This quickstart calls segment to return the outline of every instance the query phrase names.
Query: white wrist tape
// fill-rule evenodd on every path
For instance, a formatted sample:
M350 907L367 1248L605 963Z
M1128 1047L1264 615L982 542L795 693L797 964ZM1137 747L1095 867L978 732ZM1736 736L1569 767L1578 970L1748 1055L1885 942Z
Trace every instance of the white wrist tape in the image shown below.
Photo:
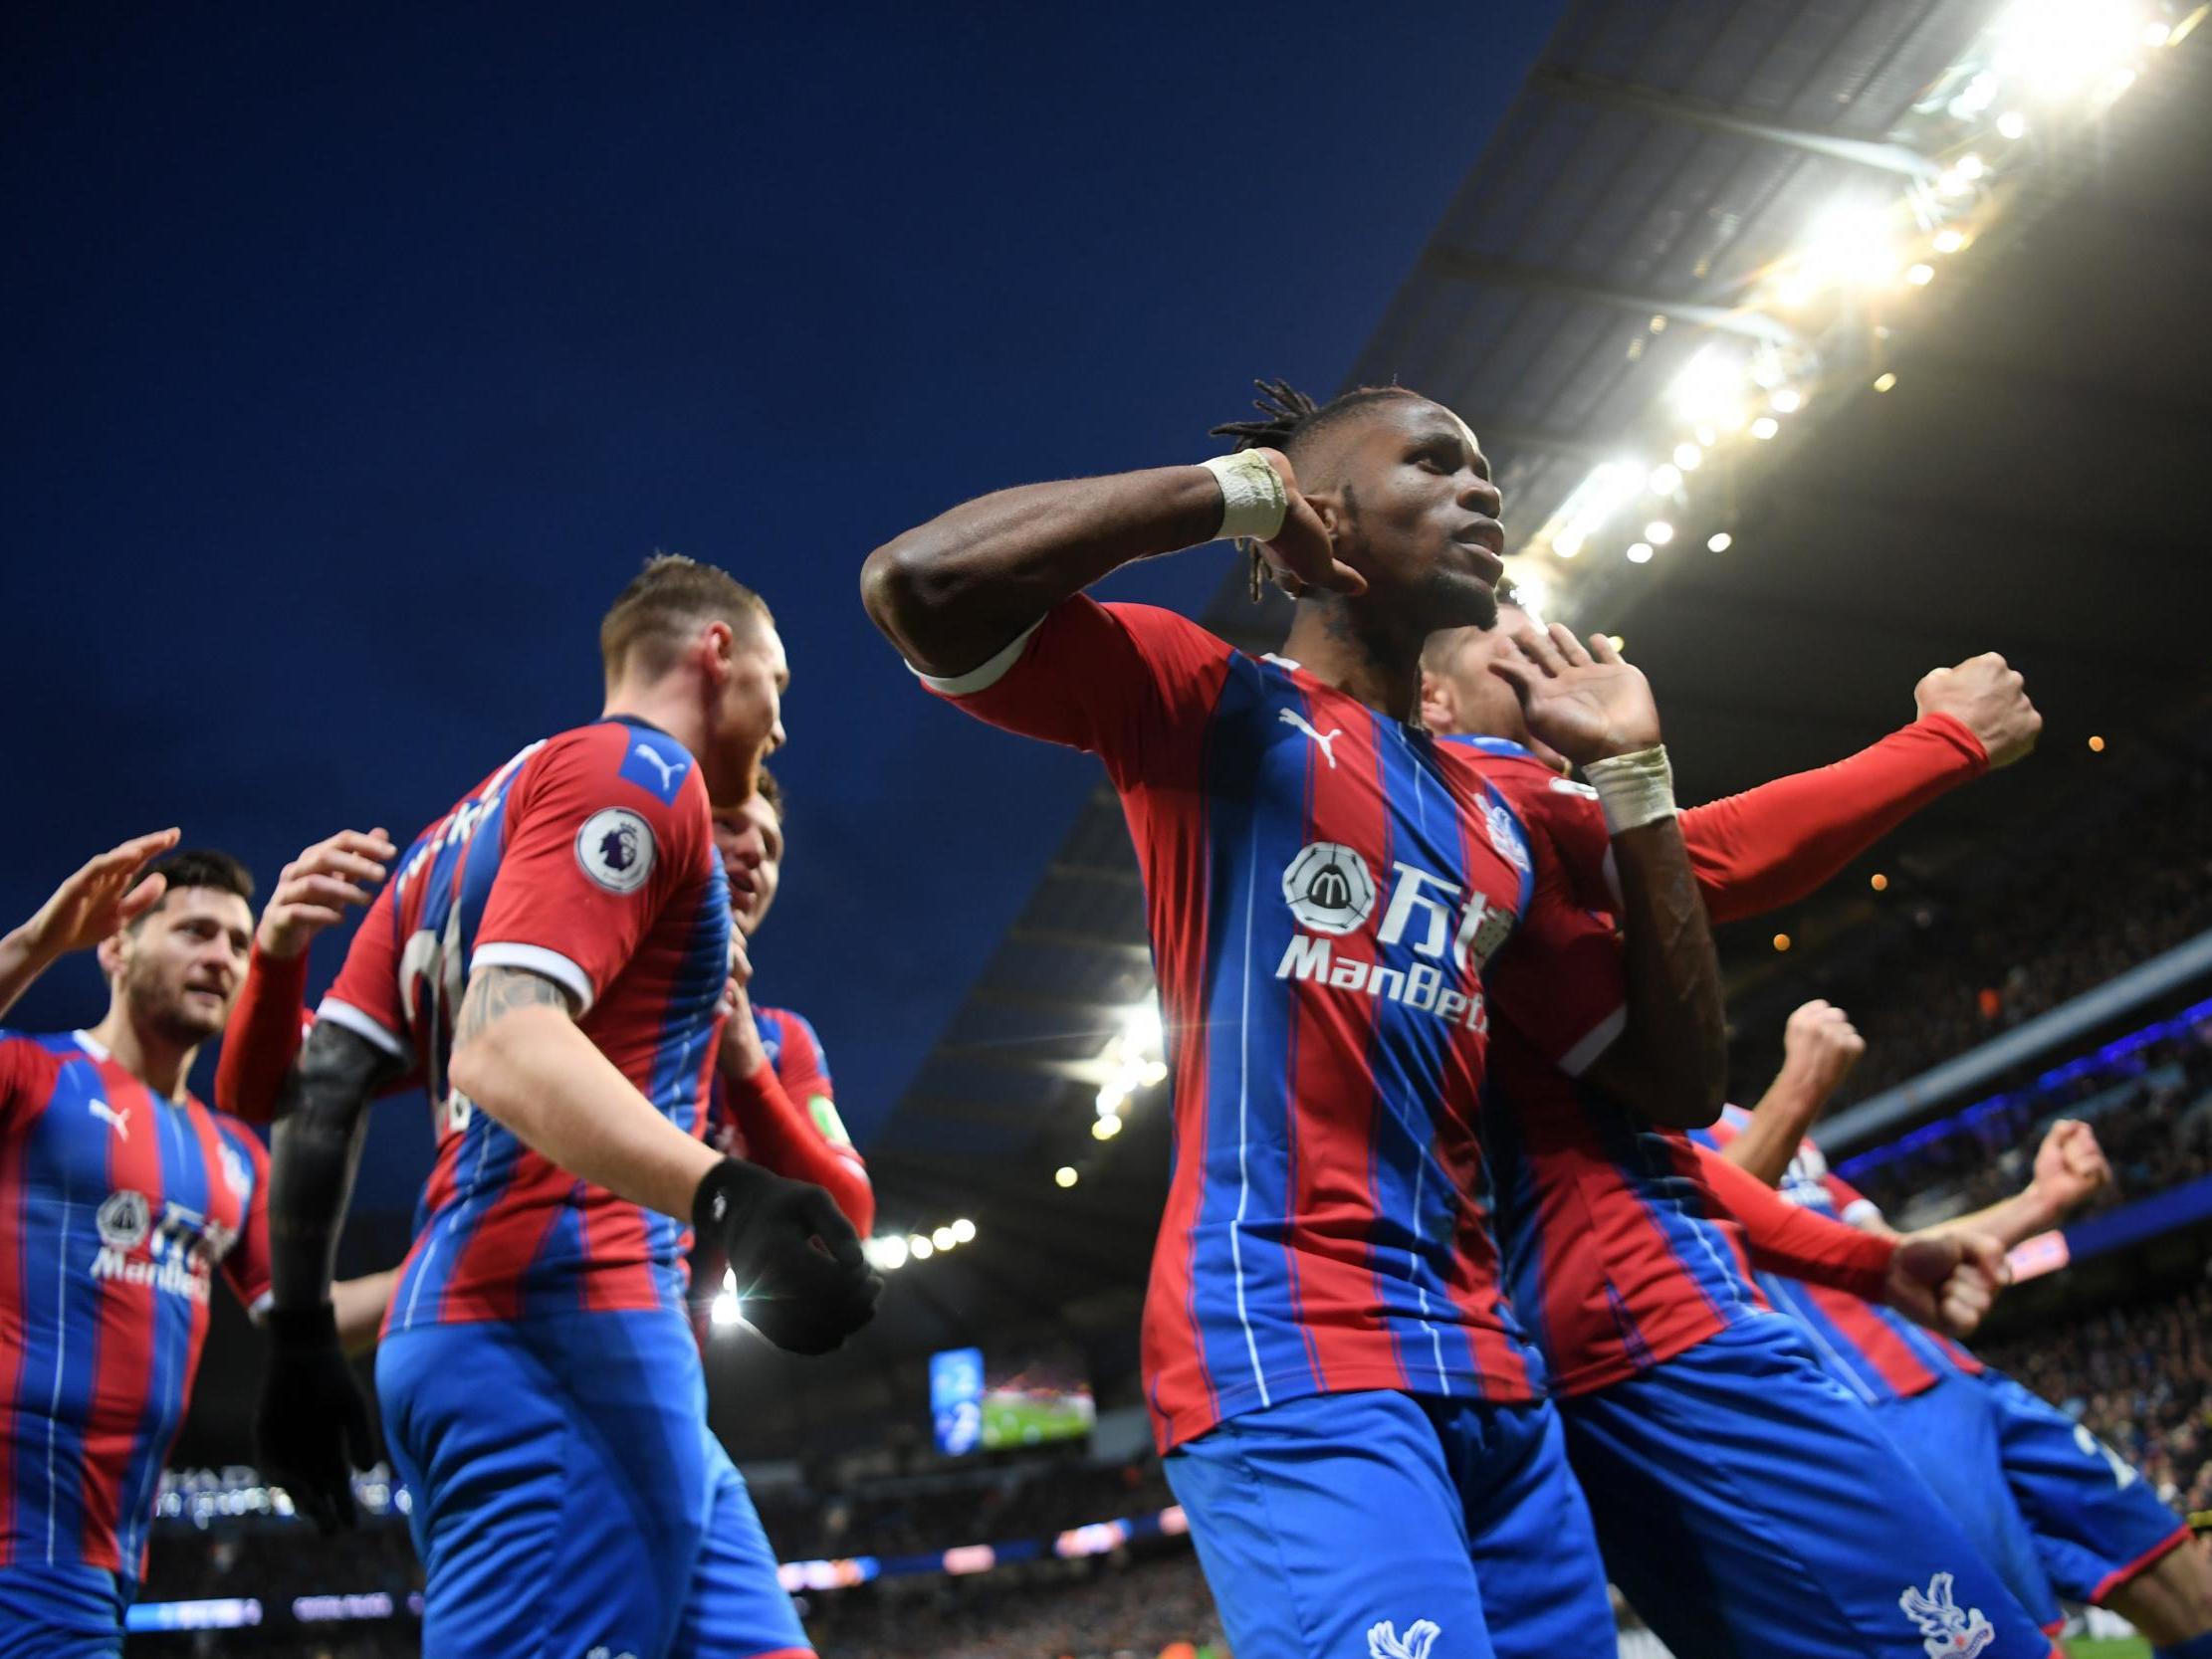
M1672 789L1670 764L1662 744L1591 762L1582 768L1587 782L1597 793L1610 834L1615 836L1675 815L1677 810Z
M1216 537L1221 539L1248 538L1264 542L1273 539L1280 531L1287 514L1287 491L1277 471L1256 451L1242 451L1199 463L1216 476L1223 499L1223 517Z

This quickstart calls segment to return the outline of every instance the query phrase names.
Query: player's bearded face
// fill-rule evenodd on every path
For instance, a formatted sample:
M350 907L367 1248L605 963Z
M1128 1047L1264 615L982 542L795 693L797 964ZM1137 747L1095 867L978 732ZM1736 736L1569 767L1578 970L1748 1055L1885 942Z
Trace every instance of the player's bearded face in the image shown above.
M249 906L236 895L210 889L189 888L171 894L118 942L121 992L136 1023L178 1044L195 1045L220 1034L242 987L250 950L253 921Z
M1419 638L1446 628L1493 625L1496 615L1494 584L1502 568L1498 494L1488 479L1488 465L1473 434L1454 413L1426 399L1405 396L1379 402L1341 451L1343 521L1358 542L1353 557L1371 585L1367 601L1403 617Z

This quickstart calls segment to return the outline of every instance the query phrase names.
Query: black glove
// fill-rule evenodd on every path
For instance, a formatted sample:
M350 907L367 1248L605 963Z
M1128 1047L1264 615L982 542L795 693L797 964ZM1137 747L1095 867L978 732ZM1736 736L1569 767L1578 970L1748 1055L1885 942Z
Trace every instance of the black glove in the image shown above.
M264 1320L272 1348L256 1413L256 1436L264 1476L287 1491L298 1509L326 1535L355 1527L356 1511L350 1487L350 1470L371 1468L376 1448L367 1405L339 1345L333 1308L324 1305L304 1310L271 1309Z
M883 1282L867 1261L856 1233L824 1189L734 1158L726 1158L703 1178L693 1198L693 1224L700 1238L723 1249L749 1322L778 1348L804 1354L828 1353L871 1319Z

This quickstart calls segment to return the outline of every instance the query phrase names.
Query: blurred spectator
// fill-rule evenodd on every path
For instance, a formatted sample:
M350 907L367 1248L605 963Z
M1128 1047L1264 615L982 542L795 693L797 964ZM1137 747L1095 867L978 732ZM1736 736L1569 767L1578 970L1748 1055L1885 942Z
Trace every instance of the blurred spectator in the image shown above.
M2128 809L2092 835L2003 847L2006 878L1969 894L1946 914L1931 916L1929 931L1898 937L1880 956L1843 975L1806 988L1849 1009L1870 1048L1853 1079L1853 1099L1868 1097L2008 1030L2212 928L2212 775L2191 771L2131 802ZM1739 1078L1769 1078L1779 1064L1778 1031L1750 1030L1736 1057Z

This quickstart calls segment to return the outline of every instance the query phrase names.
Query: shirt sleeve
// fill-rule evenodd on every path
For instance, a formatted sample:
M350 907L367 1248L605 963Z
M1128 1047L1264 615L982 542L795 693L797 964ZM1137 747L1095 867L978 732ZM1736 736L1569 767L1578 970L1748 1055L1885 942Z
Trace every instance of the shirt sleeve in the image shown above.
M269 1154L259 1138L243 1126L218 1119L217 1134L246 1161L252 1176L252 1187L240 1235L223 1258L220 1269L247 1313L259 1317L271 1301L270 1249L268 1215Z
M672 894L694 875L711 832L705 785L690 754L666 735L644 728L605 725L580 731L545 750L510 790L504 847L470 956L471 967L519 967L552 978L576 998L580 1018L627 963ZM640 750L655 756L652 766L637 760Z
M0 1135L12 1137L26 1132L50 1098L60 1062L39 1043L17 1033L0 1031Z
M1515 930L1485 975L1485 989L1495 1010L1568 1076L1581 1076L1621 1034L1626 1024L1626 991L1622 953L1611 916L1576 903L1557 845L1542 820L1522 821L1531 864L1528 904Z
M400 880L388 880L373 899L351 940L339 973L317 1009L316 1017L342 1026L405 1064L414 1060L408 1029L399 972L402 955L397 902Z
M990 724L1098 754L1118 783L1139 782L1180 751L1174 737L1213 707L1232 654L1228 644L1174 612L1144 605L1102 604L1081 593L1059 604L1040 622L973 672L955 677L919 676L930 691Z
M1783 778L1681 813L1680 822L1691 863L1714 923L1755 916L1804 899L1919 808L1987 769L1987 752L1966 726L1947 715L1925 717L1843 761Z
M214 1086L217 1110L252 1124L272 1121L281 1090L313 1020L304 1007L307 952L288 958L268 958L255 947L240 998L225 1029Z
M765 1066L732 1086L729 1099L750 1156L778 1173L824 1186L858 1233L866 1236L874 1220L874 1196L865 1164L852 1145L835 1109L826 1061L811 1025L793 1012L762 1011L779 1023L782 1038L774 1067Z
M1755 1266L1851 1293L1871 1301L1881 1300L1894 1243L1790 1203L1762 1181L1713 1150L1698 1147L1700 1173L1717 1201L1740 1225Z

